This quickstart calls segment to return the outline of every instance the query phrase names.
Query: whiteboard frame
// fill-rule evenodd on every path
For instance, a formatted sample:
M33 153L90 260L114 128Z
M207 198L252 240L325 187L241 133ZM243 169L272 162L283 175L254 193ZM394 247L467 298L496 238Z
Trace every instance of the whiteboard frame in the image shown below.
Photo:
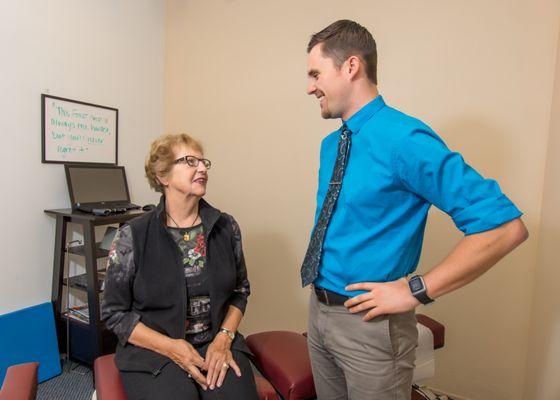
M41 94L41 135L42 163L65 164L86 164L109 165L117 165L118 161L118 109L114 108L70 99L46 94ZM46 159L46 120L45 122L46 114L46 103L47 99L54 99L86 106L104 109L107 110L114 111L115 115L114 137L115 143L115 149L114 162L109 163L105 162L99 162L95 160L79 161L75 161L69 160L65 161Z

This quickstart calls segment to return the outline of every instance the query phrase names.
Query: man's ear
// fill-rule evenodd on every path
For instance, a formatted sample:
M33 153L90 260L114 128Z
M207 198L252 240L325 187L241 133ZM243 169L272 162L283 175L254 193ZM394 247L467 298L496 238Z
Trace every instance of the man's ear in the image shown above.
M345 65L346 63L345 67L346 71L350 78L351 79L353 79L358 76L359 71L362 69L362 63L359 57L355 56L351 56L346 60Z

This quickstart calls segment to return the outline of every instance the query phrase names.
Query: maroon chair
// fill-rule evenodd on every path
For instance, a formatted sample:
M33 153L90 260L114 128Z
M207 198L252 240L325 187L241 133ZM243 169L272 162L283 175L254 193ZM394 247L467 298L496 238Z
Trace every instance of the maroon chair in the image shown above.
M11 366L8 368L5 377L2 387L0 390L0 400L35 400L37 392L37 372L39 364L40 363L34 362Z
M97 358L94 362L94 366L95 384L97 400L126 400L127 398L122 383L119 372L114 362L114 353ZM259 400L278 400L277 393L269 382L259 374L255 374L255 379L259 396Z

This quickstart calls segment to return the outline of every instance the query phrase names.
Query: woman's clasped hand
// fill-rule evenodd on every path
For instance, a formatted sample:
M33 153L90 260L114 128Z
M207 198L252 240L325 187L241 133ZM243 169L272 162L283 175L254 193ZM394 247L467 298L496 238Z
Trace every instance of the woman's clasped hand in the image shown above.
M216 387L221 387L228 371L231 368L239 378L241 375L241 370L233 358L230 348L231 344L231 340L225 335L217 335L215 339L208 347L206 354L206 358L203 358L195 348L184 339L173 339L170 351L169 358L172 360L184 370L205 390L209 388L213 390Z

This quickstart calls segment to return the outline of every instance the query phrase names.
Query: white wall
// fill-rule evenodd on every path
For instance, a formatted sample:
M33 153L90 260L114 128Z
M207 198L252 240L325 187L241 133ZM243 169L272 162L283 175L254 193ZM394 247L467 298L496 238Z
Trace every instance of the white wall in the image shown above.
M0 1L0 149L0 186L2 193L0 240L2 259L0 266L0 314L50 300L52 277L55 220L43 213L43 209L68 207L69 203L63 165L41 164L41 133L40 94L44 93L119 108L119 164L126 166L132 199L141 204L155 200L156 196L150 192L143 176L143 162L150 141L161 133L163 127L164 21L164 4L158 1L146 0L47 0Z

